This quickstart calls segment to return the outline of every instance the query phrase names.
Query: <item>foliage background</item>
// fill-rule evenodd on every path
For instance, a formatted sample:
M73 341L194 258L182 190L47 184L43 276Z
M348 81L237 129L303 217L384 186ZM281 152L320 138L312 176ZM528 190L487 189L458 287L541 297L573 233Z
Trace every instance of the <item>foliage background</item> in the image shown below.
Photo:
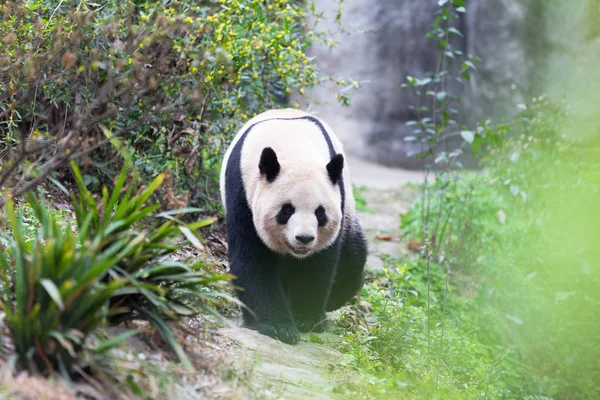
M80 158L87 186L97 188L117 175L122 156L128 158L145 180L170 169L172 192L163 201L170 206L199 205L215 211L217 172L223 147L242 122L266 109L285 102L288 93L303 91L322 80L305 51L311 41L325 38L305 25L310 8L302 2L245 0L200 2L183 0L155 1L109 1L100 3L75 0L22 1L1 4L0 43L0 81L5 89L0 96L0 163L0 186L13 188L13 193L20 194L40 182L49 174L60 181L66 178L60 171L71 158Z
M454 58L445 53L454 49L446 39L451 28L452 12L468 12L468 3L459 1L440 1L439 6L449 8L436 17L431 37L440 47L439 69L424 77L408 77L404 87L422 96L419 119L409 122L416 134L407 140L422 142L424 152L416 156L436 155L434 163L452 168L432 174L419 188L421 194L410 211L401 217L402 239L416 252L398 259L388 258L383 273L372 273L360 295L364 302L345 311L344 344L347 364L365 379L359 384L347 382L339 388L346 395L382 398L466 398L586 399L600 397L599 375L600 329L597 314L600 298L597 207L600 164L600 114L594 105L598 103L597 78L598 44L583 37L598 27L581 25L584 8L562 2L540 2L543 23L574 27L565 38L565 43L579 50L578 54L564 55L568 62L546 72L547 89L553 96L537 95L525 104L515 104L516 116L502 121L483 121L475 127L461 127L443 114L461 106L444 88L444 80L456 78L443 66ZM468 148L480 159L482 171L462 171L458 156ZM455 147L438 150L438 146L450 134L464 139ZM598 2L587 2L589 16L596 15ZM460 72L476 73L476 65Z

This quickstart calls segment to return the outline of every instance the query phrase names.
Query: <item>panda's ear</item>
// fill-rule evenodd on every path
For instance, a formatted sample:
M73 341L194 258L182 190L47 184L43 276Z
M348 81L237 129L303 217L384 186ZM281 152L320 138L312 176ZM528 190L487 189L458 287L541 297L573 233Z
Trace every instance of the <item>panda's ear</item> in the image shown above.
M266 178L269 183L273 182L278 175L280 171L280 165L277 158L276 154L272 148L266 146L262 152L259 164L259 168L261 175L265 175Z
M342 154L336 154L326 166L329 176L331 180L334 185L340 180L342 176L342 172L344 164L344 158Z

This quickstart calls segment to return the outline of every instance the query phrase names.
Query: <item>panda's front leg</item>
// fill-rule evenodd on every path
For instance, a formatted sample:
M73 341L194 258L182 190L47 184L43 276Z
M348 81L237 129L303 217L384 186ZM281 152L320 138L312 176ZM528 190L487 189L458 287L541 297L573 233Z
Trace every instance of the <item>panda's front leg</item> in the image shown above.
M325 312L325 308L330 292L333 278L337 262L335 255L338 252L333 248L299 263L294 268L290 268L289 272L286 278L288 291L288 296L292 310L296 326L300 332L324 332L327 326L327 320Z
M254 261L247 259L239 263L233 262L231 266L232 271L236 277L234 284L242 289L238 291L238 296L241 302L253 312L253 314L243 308L244 321L247 326L256 330L263 334L277 339L285 343L294 344L298 343L300 338L299 333L295 325L290 308L285 296L276 264L264 258Z

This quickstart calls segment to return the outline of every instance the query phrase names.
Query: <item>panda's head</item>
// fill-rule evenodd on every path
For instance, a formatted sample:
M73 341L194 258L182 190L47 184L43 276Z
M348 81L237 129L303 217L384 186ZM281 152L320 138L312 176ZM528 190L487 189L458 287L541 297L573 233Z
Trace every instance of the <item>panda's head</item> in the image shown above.
M294 166L294 168L282 168L273 149L268 147L263 149L259 164L260 177L252 204L254 224L263 242L273 251L299 258L304 258L320 251L332 244L339 234L342 218L341 197L338 182L341 178L345 158L340 154L335 155L328 163L321 166Z

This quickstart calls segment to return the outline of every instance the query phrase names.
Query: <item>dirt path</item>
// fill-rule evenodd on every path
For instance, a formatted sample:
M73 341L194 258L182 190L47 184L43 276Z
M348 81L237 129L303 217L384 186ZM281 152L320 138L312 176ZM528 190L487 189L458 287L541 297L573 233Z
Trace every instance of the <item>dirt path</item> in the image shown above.
M302 340L297 346L291 346L241 327L239 321L233 321L234 327L220 328L219 333L222 339L231 343L230 352L235 365L242 370L249 371L251 385L242 398L255 399L308 399L315 400L338 399L336 392L337 381L335 375L329 372L332 366L342 363L342 355L332 346L339 338L332 334L303 335ZM414 190L403 186L409 183L417 183L422 181L423 173L386 168L351 158L349 164L355 185L367 187L361 194L367 201L368 211L359 212L359 217L369 239L370 252L367 267L373 269L381 268L382 263L379 257L383 254L398 255L405 249L398 243L400 213L405 212L410 205ZM392 240L378 240L377 237L391 236ZM335 319L335 314L329 317Z

